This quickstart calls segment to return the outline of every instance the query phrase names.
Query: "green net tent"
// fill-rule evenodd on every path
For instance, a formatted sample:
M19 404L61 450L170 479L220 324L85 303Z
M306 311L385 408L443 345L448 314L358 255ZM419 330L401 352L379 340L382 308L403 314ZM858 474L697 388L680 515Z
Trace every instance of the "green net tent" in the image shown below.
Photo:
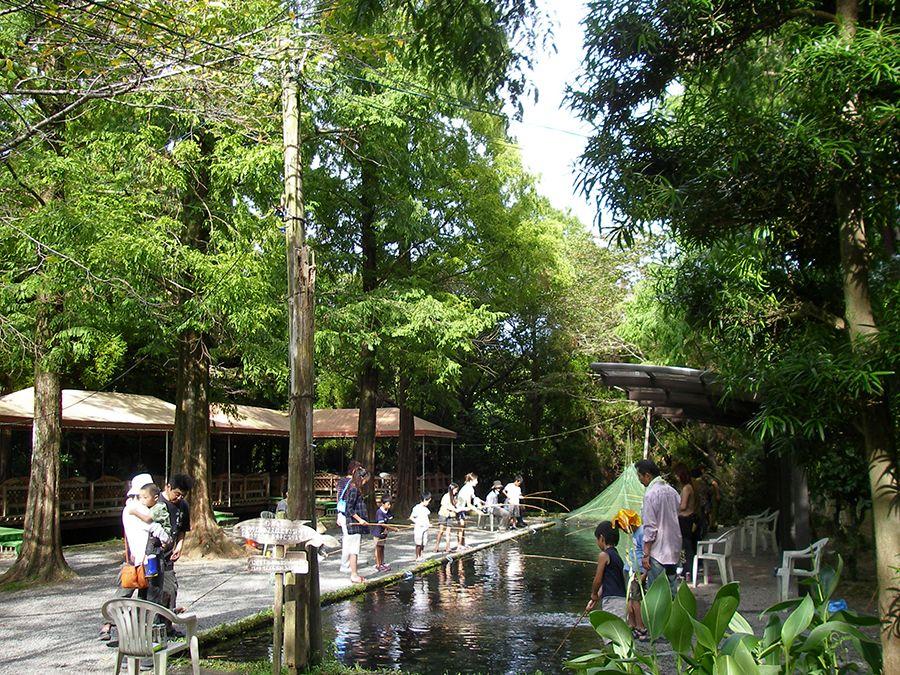
M640 515L645 488L640 482L636 471L632 463L628 462L622 474L590 502L567 514L565 521L582 526L594 525L604 520L611 520L620 509L631 509ZM629 545L628 536L622 536L617 547L624 560Z

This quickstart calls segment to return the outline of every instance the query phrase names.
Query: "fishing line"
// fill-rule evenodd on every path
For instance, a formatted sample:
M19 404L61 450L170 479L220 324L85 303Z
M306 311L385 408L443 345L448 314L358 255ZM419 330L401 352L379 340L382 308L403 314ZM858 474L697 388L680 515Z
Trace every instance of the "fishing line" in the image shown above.
M551 659L555 658L558 653L563 646L588 612L587 605L576 622L569 631L566 635L563 640L552 655Z
M580 563L592 565L596 565L596 561L585 560L577 559L573 559L561 557L550 556L531 554L521 554L521 557L530 558L535 558L551 560L563 561L567 562Z

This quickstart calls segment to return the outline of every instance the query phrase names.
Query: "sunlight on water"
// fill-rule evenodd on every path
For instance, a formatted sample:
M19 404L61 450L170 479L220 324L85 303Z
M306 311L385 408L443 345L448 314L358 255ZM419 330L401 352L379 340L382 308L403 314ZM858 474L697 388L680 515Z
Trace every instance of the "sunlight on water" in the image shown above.
M479 552L470 557L450 562L429 575L405 580L323 609L324 644L332 644L336 658L344 664L422 672L561 672L561 661L598 646L599 639L585 620L556 658L550 659L588 600L593 569L590 565L523 557L528 553L590 560L596 558L596 546L589 531L568 536L564 528L556 527ZM271 634L267 630L212 649L215 655L238 659L264 658L270 654Z

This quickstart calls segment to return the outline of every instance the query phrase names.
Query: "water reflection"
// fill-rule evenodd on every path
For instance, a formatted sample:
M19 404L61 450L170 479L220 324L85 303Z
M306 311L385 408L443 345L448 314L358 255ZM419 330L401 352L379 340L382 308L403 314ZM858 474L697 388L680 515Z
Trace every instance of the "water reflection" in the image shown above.
M598 638L586 623L574 633L556 659L550 658L587 601L593 570L591 566L524 557L528 553L586 559L595 557L595 545L589 534L566 537L563 528L554 528L527 538L519 539L443 565L433 574L403 580L397 584L323 609L324 642L333 642L336 657L341 663L375 669L399 669L420 672L488 672L492 673L561 672L562 660L597 646ZM248 640L242 640L237 651L216 650L232 658L256 658ZM257 636L258 646L262 648L269 634Z

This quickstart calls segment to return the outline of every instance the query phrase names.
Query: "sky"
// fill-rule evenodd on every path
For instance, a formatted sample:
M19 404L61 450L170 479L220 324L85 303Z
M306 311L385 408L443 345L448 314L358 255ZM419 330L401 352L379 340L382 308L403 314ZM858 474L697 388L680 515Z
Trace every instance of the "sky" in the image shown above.
M590 127L576 118L563 103L566 86L573 83L580 69L583 51L583 32L579 22L587 10L582 0L542 0L541 4L551 16L554 24L554 41L557 53L548 51L535 55L532 82L539 94L537 104L532 100L523 101L524 113L522 121L510 124L510 133L521 148L523 163L529 171L539 177L539 189L555 207L573 212L587 225L596 231L596 207L575 192L577 173L575 162L585 146Z

